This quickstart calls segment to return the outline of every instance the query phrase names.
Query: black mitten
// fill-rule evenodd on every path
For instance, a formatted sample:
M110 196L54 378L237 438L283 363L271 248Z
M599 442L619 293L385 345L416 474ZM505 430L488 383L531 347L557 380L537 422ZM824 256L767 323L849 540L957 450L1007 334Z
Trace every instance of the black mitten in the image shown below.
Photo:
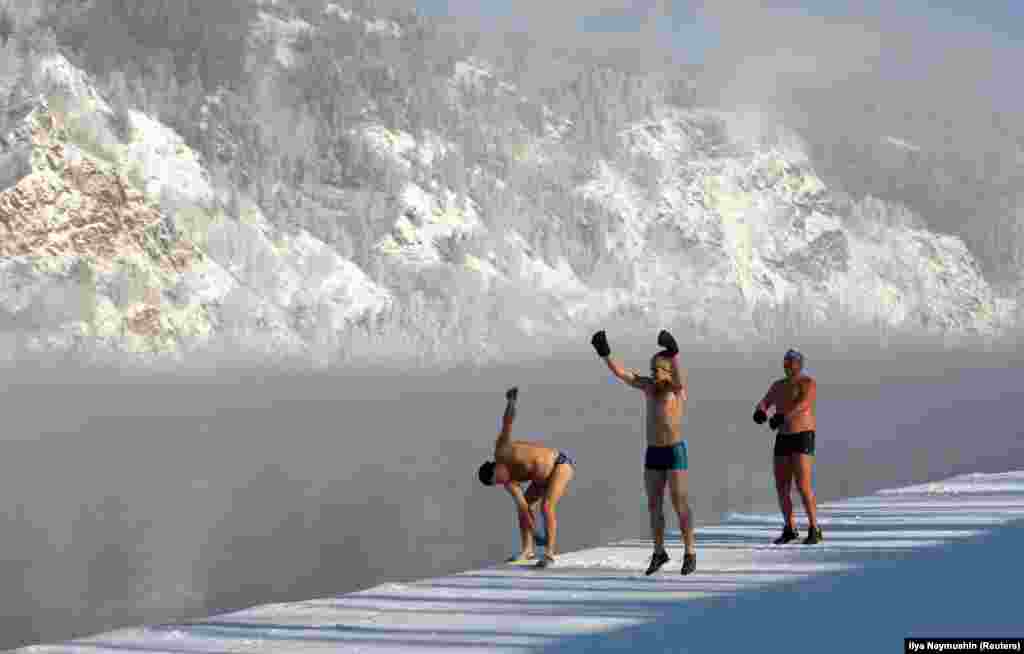
M664 348L667 353L671 356L675 356L679 351L678 345L670 333L666 330L662 330L659 334L657 340L658 345Z
M610 348L608 344L605 331L601 330L594 334L591 340L591 344L595 349L599 357L603 358L610 356Z

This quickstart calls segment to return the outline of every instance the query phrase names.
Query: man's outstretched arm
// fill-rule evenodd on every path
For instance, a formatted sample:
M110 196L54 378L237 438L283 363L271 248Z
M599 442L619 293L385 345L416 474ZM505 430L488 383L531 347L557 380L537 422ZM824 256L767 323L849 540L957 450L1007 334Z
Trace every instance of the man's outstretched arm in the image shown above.
M506 392L507 405L502 420L502 428L496 441L495 451L496 457L499 451L507 447L510 442L511 427L515 417L518 388L514 387Z
M595 349L600 358L602 358L613 375L625 383L632 387L640 389L644 388L647 379L632 371L627 370L610 356L610 351L604 331L598 331L591 340L591 343Z

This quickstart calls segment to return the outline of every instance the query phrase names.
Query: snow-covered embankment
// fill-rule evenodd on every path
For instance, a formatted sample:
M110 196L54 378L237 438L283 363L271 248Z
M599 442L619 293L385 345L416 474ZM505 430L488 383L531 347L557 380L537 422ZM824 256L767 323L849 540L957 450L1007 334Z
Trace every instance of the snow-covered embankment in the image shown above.
M781 650L825 646L829 652L900 651L905 636L1023 637L1024 623L1017 595L1020 554L1024 549L1024 473L962 475L941 482L884 491L821 506L820 517L826 540L822 546L770 545L780 527L777 513L731 515L723 524L698 530L698 573L684 578L677 572L683 556L677 533L671 539L672 562L652 578L642 574L651 550L650 541L639 539L562 555L556 568L542 571L524 567L501 566L407 584L390 584L347 595L287 604L266 605L190 623L121 630L58 645L27 647L20 652L205 652L385 652L522 651L587 652L598 650L678 652Z

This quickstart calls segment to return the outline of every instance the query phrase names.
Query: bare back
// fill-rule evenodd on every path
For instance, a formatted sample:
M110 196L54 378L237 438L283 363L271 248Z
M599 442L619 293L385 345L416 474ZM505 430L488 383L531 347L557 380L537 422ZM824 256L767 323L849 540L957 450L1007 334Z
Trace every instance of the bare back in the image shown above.
M558 454L556 450L538 443L529 441L511 440L503 447L495 450L495 462L504 464L508 467L512 482L524 482L528 481L542 483L548 479L553 471Z

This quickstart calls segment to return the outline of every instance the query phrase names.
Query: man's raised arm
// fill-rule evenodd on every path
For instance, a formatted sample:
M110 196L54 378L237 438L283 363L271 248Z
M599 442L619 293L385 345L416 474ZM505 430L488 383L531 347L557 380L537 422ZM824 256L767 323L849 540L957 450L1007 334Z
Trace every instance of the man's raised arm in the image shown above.
M511 427L515 417L516 403L518 391L518 387L513 387L506 392L507 405L502 420L502 428L496 441L495 452L496 458L499 451L505 448L510 442Z
M625 369L622 365L610 357L610 348L608 344L605 332L603 330L594 334L591 340L592 345L600 358L604 360L607 366L614 376L634 388L643 389L647 380L636 373Z
M671 362L672 386L672 390L680 395L683 401L687 400L688 392L682 376L681 368L679 364L679 351L678 346L675 340L668 331L663 330L659 333L658 340L658 345L664 348L664 354L668 356Z

